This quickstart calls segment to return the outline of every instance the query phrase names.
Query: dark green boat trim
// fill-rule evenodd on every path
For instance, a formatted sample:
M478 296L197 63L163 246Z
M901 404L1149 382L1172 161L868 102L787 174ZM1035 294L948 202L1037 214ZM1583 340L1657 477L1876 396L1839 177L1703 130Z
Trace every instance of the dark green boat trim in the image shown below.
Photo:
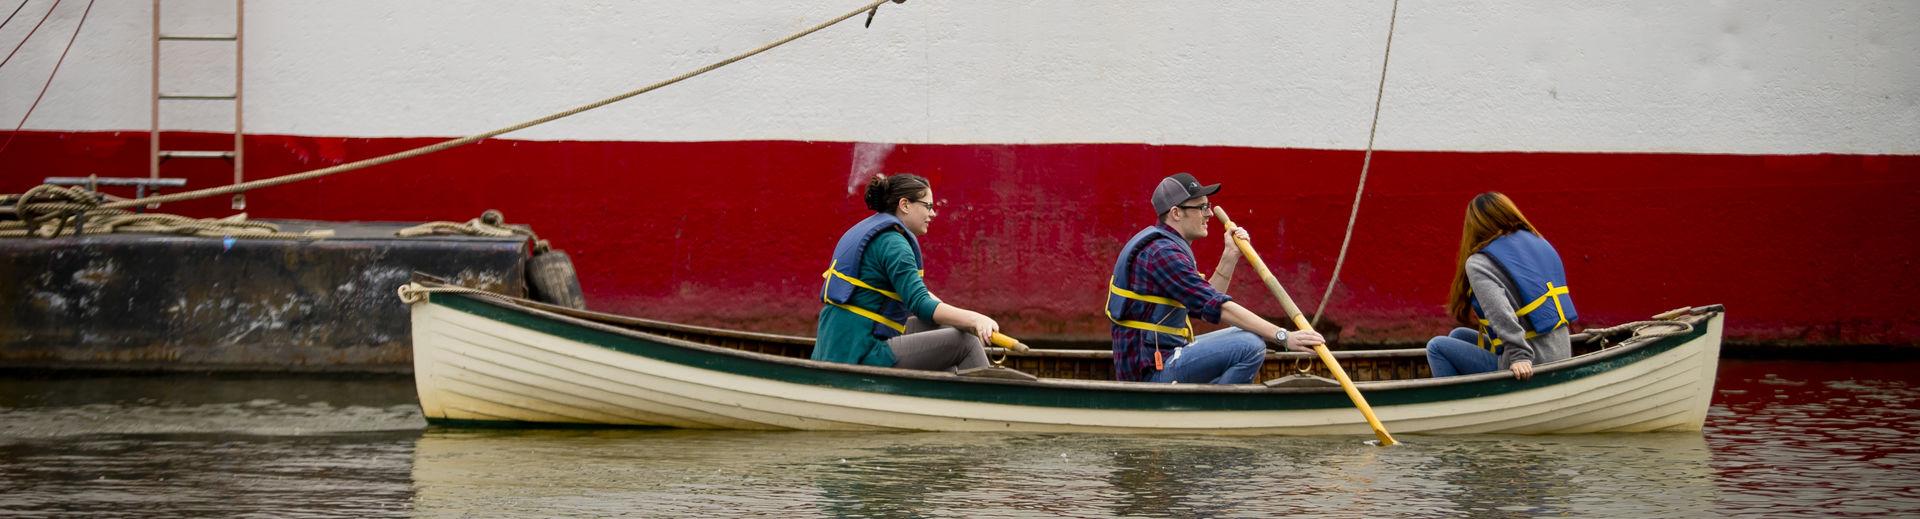
M456 294L433 294L432 302L451 309L522 328L624 353L714 371L800 384L902 396L1010 405L1090 409L1182 411L1245 411L1350 408L1354 404L1337 388L1278 390L1251 390L1244 386L1190 386L1177 391L1163 390L1167 386L1120 384L1109 387L1079 387L1041 382L1018 382L954 378L943 375L875 373L876 368L805 365L800 361L709 347L693 348L644 338L640 332L619 333L576 323L565 317L553 317ZM1566 365L1539 370L1529 382L1504 377L1422 384L1411 387L1369 388L1365 392L1368 402L1375 407L1461 400L1492 396L1572 382L1626 366L1667 351L1705 334L1705 326L1695 326L1692 332L1641 345L1612 350Z

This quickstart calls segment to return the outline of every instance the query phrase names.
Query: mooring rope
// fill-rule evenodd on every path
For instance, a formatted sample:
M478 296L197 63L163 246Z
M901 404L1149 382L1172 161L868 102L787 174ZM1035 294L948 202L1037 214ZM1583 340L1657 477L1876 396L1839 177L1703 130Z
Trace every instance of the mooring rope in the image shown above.
M455 286L428 287L415 283L409 283L398 287L397 294L402 302L409 304L419 303L427 300L427 295L434 293L453 293L490 297L510 301L516 298L493 292L471 288Z
M0 143L0 153L4 153L10 146L41 101L53 82L83 27L94 4L94 0L89 0L87 5L74 30L43 86L12 132L4 143Z
M394 234L400 237L412 237L434 235L456 235L494 237L508 237L517 234L515 229L489 225L476 218L465 222L438 221L425 223L400 230Z
M21 2L4 21L0 21L0 30L4 30L4 28L24 7L30 0L21 0Z
M905 0L873 0L859 8L743 53L707 65L666 80L567 110L498 129L386 155L295 174L168 195L159 195L136 199L122 199L102 203L97 199L38 202L31 189L28 195L0 195L0 205L9 200L13 201L13 211L21 217L21 224L54 217L70 220L84 219L89 211L110 211L231 194L318 178L375 166L437 152L539 125L595 109L689 79L743 60L814 33L863 13L876 14L880 5L888 2L901 3ZM0 237L37 235L32 230L43 225L29 224L27 233L19 233L20 229L0 228ZM53 235L57 235L66 222L54 226Z
M26 43L59 6L61 0L56 0L43 17L26 35L4 59L0 59L0 67L4 67L11 59ZM13 18L10 16L9 21Z
M24 195L0 197L0 203L11 201L25 209L18 213L20 220L0 220L0 238L25 237L51 237L122 232L278 239L309 239L329 237L333 234L331 230L312 230L298 233L282 232L278 225L248 220L244 213L222 218L197 218L161 213L139 213L116 209L98 209L103 195L76 187L42 185L32 188Z
M1397 11L1399 0L1394 0L1392 8L1380 75L1366 149L1363 158L1363 164L1349 218L1334 269L1326 290L1319 302L1310 323L1317 326L1334 290L1349 249L1362 197L1366 183L1375 142L1391 51L1391 46L1397 18Z
M401 237L412 237L432 235L455 235L495 237L523 236L534 244L533 253L537 255L547 253L551 248L548 242L539 238L537 234L528 226L510 226L505 223L503 213L495 209L487 209L479 217L463 222L437 221L424 223L397 231L395 235Z
M1633 335L1619 344L1623 344L1636 340L1649 340L1690 333L1694 329L1692 324L1683 321L1671 320L1647 320L1645 321L1636 321L1610 327L1585 330L1569 338L1574 342L1598 343L1605 348L1605 337L1622 331L1633 330ZM1669 330L1649 331L1648 328L1669 328Z
M894 0L873 0L859 8L757 48L716 62L666 80L567 110L506 127L386 155L301 173L212 188L110 203L100 206L104 209L128 208L143 205L166 203L224 195L307 180L384 164L437 152L539 125L595 109L689 79L745 59L814 33L863 13L875 10L882 4Z

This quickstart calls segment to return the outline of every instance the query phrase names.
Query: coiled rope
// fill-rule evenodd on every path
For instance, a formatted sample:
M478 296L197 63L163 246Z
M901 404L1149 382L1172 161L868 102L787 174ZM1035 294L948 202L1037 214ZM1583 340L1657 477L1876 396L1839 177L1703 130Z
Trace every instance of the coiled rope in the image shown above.
M889 2L899 3L905 0L873 0L856 9L754 49L693 70L675 77L620 94L536 119L493 130L382 156L290 175L173 194L109 202L97 205L97 210L127 209L145 205L169 203L225 195L308 180L384 164L446 150L575 115L656 90L686 80L740 61L809 35L863 13L875 13L880 5ZM29 207L37 203L30 197L21 196L15 205L15 211L21 214L44 214L72 210L73 206L57 202L45 207ZM80 214L70 214L66 217L76 217Z
M19 214L21 220L0 220L0 238L21 237L49 238L66 235L95 234L126 232L277 239L308 239L330 237L331 230L315 230L298 233L282 232L276 224L248 221L245 213L222 218L200 219L170 214L140 213L117 209L99 209L102 195L75 187L40 185L17 197L16 203L24 209ZM0 196L0 204L16 198Z
M1662 320L1646 320L1626 323L1606 328L1589 329L1569 337L1572 342L1598 343L1603 348L1607 346L1606 337L1623 331L1632 330L1634 335L1618 344L1624 344L1635 341L1650 340L1689 333L1693 331L1693 325L1684 321ZM1655 328L1665 328L1662 330L1649 330Z
M1393 3L1376 96L1366 149L1364 154L1363 165L1343 239L1332 275L1329 280L1326 290L1317 306L1310 323L1317 326L1332 295L1348 252L1370 166L1371 158L1373 152L1391 52L1391 46L1397 20L1398 0Z
M412 237L434 235L455 235L495 237L523 236L534 244L532 252L536 255L544 254L551 250L549 242L540 238L529 226L510 226L505 223L503 213L495 209L487 209L479 217L463 222L437 221L424 223L397 231L395 236Z

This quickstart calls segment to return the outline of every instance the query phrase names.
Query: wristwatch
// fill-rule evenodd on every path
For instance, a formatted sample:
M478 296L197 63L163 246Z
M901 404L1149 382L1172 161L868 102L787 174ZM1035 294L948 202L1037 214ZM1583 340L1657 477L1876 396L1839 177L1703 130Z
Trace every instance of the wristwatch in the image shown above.
M1279 328L1274 335L1275 342L1280 345L1285 346L1290 332L1283 328Z

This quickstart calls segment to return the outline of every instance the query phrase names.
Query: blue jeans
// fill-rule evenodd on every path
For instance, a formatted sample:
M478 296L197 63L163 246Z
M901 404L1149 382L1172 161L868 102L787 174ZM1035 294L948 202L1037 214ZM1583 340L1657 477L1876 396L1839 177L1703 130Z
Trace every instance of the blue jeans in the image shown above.
M1258 374L1264 360L1267 343L1255 334L1235 327L1229 327L1195 337L1194 341L1186 346L1175 349L1162 370L1154 373L1149 382L1164 382L1226 384L1250 384Z
M1433 377L1442 377L1491 372L1499 369L1499 358L1493 353L1475 344L1480 337L1477 330L1461 327L1455 329L1447 336L1434 337L1427 344L1427 355Z

